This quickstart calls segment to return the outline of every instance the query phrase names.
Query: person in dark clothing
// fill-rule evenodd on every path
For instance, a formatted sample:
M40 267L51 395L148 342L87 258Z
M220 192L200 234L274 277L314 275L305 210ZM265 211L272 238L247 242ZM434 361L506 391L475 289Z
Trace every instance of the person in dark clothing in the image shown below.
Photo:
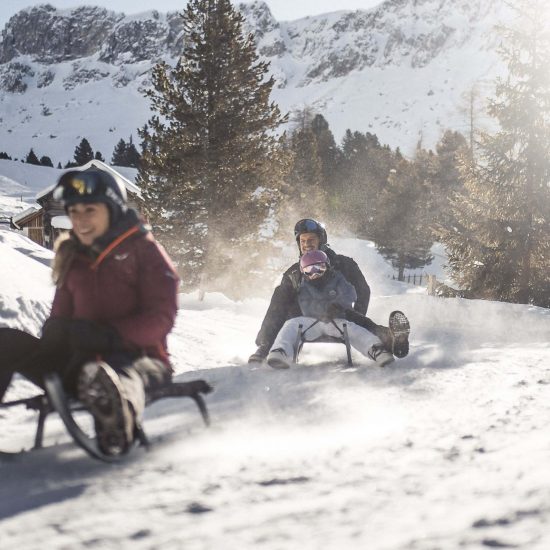
M172 373L167 353L166 338L173 326L177 312L177 292L179 280L170 260L133 209L127 208L125 185L106 172L91 168L83 171L73 170L62 175L54 191L54 197L62 201L72 224L72 230L57 242L53 273L56 290L50 316L44 325L41 339L11 328L0 328L0 402L15 372L21 374L40 387L44 387L44 375L51 372L58 373L68 394L79 399L93 414L99 448L107 455L123 454L130 448L145 405L145 391L169 383Z
M298 291L302 278L299 261L294 264L284 273L280 284L275 288L268 308L255 342L259 349L249 357L249 363L262 362L267 356L279 332L287 320L303 315L298 302ZM339 271L355 289L357 296L353 309L361 316L366 316L370 298L370 288L358 265L352 258L338 254L331 249L327 242L327 233L323 224L313 219L302 219L295 224L294 233L299 250L300 256L309 251L316 250L322 250L328 256L330 263L334 270ZM378 326L371 322L373 327Z
M345 315L346 311L353 311L353 304L357 298L355 289L340 272L331 267L327 254L320 250L311 250L301 256L300 267L303 277L298 290L298 300L302 316L287 320L278 334L267 358L267 364L273 368L284 369L289 368L300 347L297 334L301 334L301 341L313 342L323 337L331 337L340 338L344 331ZM365 356L375 361L377 365L382 367L394 362L394 353L385 349L380 339L371 331L355 323L347 321L346 326L350 345ZM393 339L405 345L405 335L393 334ZM389 320L394 318L398 312L393 312Z

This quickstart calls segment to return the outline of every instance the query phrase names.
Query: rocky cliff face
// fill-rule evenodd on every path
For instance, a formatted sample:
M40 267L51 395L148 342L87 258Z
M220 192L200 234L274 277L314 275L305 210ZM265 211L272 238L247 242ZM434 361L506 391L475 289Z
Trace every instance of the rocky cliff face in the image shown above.
M300 85L346 76L351 72L374 66L401 65L420 67L427 65L445 49L455 47L471 38L501 2L496 0L388 0L376 9L368 11L341 12L284 23L277 23L266 4L260 1L238 5L245 18L247 30L255 33L260 54L268 59L282 61L285 57L302 66ZM156 11L129 17L96 7L82 7L71 10L57 10L49 4L26 9L12 17L2 32L0 47L0 63L6 64L24 55L39 63L52 64L93 56L101 62L118 66L148 61L153 62L163 56L176 58L182 47L182 19L177 13L161 14ZM19 86L12 86L11 91L21 91ZM11 72L18 70L11 65Z
M417 129L431 119L439 128L457 118L462 96L478 81L487 80L495 72L497 36L493 27L505 14L505 0L387 0L371 10L343 11L279 23L262 0L237 5L245 20L245 30L255 33L259 54L267 61L277 82L275 97L284 111L309 105L326 115L331 124L362 130L383 132L392 128L386 139L404 147L426 131ZM179 13L162 14L156 11L129 16L93 6L61 11L47 4L23 10L11 18L0 34L0 109L9 104L10 114L0 112L0 150L10 148L1 144L2 139L12 142L16 134L27 140L54 139L63 131L52 127L67 120L84 120L83 105L96 105L97 110L107 109L108 128L99 128L99 118L94 121L99 136L121 127L134 129L148 119L148 106L140 91L149 85L149 72L160 58L174 63L182 49L182 21ZM30 131L38 119L43 129ZM39 118L48 112L47 124Z
M89 56L98 51L111 35L117 22L125 17L121 14L116 14L99 7L80 7L70 11L59 11L51 5L41 5L20 12L12 17L2 32L2 40L0 44L0 63L6 63L21 55L27 55L37 62L50 64Z

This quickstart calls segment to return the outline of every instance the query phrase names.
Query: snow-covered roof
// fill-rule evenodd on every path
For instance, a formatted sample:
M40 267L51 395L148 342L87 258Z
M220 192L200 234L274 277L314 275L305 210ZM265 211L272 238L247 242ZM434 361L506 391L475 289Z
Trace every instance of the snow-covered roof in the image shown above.
M69 230L73 227L72 226L71 222L68 216L60 215L62 216L56 216L52 217L51 222L51 226L58 229L64 229Z
M21 223L27 218L39 212L40 209L38 209L34 207L30 207L16 215L17 216L13 216L12 221L15 226L20 227L19 224Z
M43 190L38 193L37 194L35 197L36 200L38 200L50 193L55 188L56 184L52 184Z
M141 198L141 192L138 186L132 182L115 169L103 162L95 159L94 159L82 166L76 167L70 170L76 170L83 171L89 168L94 167L110 174L118 181L124 184L127 191ZM53 184L38 193L36 196L37 201L46 196L55 188L56 184Z

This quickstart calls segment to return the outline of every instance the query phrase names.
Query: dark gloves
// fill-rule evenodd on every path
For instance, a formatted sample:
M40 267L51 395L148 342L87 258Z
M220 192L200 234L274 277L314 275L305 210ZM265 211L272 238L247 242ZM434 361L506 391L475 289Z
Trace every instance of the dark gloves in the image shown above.
M112 351L116 349L120 343L120 338L116 330L109 326L84 320L73 320L71 323L70 332L71 344L74 349L99 353Z
M120 338L116 330L109 326L82 319L68 319L55 318L48 319L43 328L43 332L41 342L41 349L46 352L54 352L62 348L68 347L77 352L82 352L101 353L113 351L120 347L121 343Z
M69 329L70 320L58 318L49 318L42 327L42 336L40 340L40 350L45 353L50 354L56 354L70 346L68 333Z

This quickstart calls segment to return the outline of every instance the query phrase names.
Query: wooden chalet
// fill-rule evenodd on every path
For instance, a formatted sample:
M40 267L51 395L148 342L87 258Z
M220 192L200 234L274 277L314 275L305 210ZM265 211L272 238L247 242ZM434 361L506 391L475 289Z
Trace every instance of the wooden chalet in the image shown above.
M44 213L42 209L32 207L12 217L12 224L16 229L20 229L25 235L35 242L42 246L45 246L44 241Z
M13 219L14 225L34 241L43 246L50 249L61 232L71 229L71 225L61 202L53 199L53 190L57 184L53 184L37 194L36 199L41 208L37 209L33 212L25 211ZM128 195L128 203L130 207L137 208L137 201L141 196L139 188L132 182L117 171L103 162L95 159L82 166L73 168L70 170L84 170L91 167L107 172L124 184Z

